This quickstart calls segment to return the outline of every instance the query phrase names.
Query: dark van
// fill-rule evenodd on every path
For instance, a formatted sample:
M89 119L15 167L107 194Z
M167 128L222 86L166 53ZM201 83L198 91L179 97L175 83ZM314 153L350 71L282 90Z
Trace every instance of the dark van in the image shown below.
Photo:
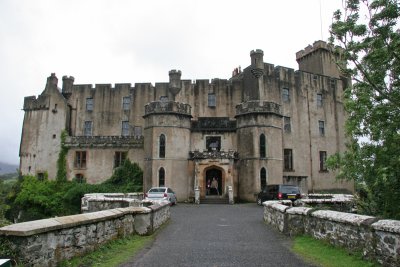
M257 204L261 206L263 202L269 200L290 200L294 201L301 198L301 195L300 190L297 186L293 185L279 184L275 184L277 185L268 185L265 187L263 189L257 196Z

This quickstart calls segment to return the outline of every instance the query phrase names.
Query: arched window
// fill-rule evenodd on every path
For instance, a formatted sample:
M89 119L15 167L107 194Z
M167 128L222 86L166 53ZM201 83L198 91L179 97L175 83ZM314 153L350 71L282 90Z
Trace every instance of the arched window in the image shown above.
M266 170L265 168L261 168L260 175L260 179L261 189L263 189L267 184Z
M159 186L165 186L165 172L164 168L160 168L159 171Z
M260 151L260 158L266 158L266 138L264 134L261 134L260 137L259 145Z
M159 157L161 158L165 158L165 145L166 147L165 140L165 135L163 134L161 134L159 140Z

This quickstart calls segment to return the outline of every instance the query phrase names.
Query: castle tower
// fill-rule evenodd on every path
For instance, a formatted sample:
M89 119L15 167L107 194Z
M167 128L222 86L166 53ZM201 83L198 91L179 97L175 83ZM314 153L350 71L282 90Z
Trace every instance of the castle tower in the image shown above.
M63 76L62 79L63 82L62 87L62 94L66 97L68 98L71 95L73 87L74 81L74 77L72 76Z
M296 53L296 61L298 62L300 71L308 72L321 75L337 78L340 78L341 73L336 63L340 55L334 51L334 48L330 45L323 41L315 41L312 46L308 45L305 49L300 51Z
M282 128L281 124L282 118L281 105L271 102L254 100L245 102L236 106L237 132L237 147L240 159L238 171L239 181L239 190L238 195L241 200L254 201L254 192L259 192L261 189L261 173L263 172L267 175L264 178L266 183L282 183Z
M244 83L245 89L243 97L243 101L252 100L262 100L265 98L264 87L264 78L263 80L264 73L263 50L257 49L250 52L251 61L251 65L245 70L244 75L245 76Z
M51 73L51 74L47 79L45 90L49 89L50 88L57 88L58 84L58 78L57 78L55 73Z
M181 71L177 70L172 70L170 71L169 72L169 90L174 97L175 100L175 96L180 92L181 88Z
M188 188L192 188L189 183L188 174L185 170L188 170L188 157L190 149L191 109L191 105L170 101L154 101L145 106L144 144L145 163L143 180L144 182L144 190L146 191L155 186L167 186L172 188L176 191L178 199L182 201L189 198L189 193Z

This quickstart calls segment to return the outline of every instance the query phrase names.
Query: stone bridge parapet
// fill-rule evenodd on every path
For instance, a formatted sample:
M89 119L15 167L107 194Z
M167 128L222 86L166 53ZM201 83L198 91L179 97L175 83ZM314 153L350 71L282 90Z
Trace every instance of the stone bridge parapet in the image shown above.
M309 235L315 238L325 240L334 245L341 246L350 251L362 251L364 256L369 259L376 260L385 266L400 266L400 221L392 220L380 220L376 217L326 210L316 210L312 208L302 207L290 207L279 201L267 201L263 203L264 207L264 221L276 228L281 232L291 236L301 234Z
M100 245L115 239L126 237L133 234L144 235L150 235L170 218L170 207L166 201L146 207L132 207L112 209L89 213L25 222L11 225L0 228L0 243L11 255L2 255L8 257L15 256L14 259L23 266L55 266L62 261L93 251Z

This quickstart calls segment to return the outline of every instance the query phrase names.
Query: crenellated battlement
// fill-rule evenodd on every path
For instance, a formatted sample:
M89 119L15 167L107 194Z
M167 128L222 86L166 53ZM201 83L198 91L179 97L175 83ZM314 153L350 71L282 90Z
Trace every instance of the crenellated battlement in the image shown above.
M329 44L323 41L315 41L312 46L310 45L304 49L296 53L296 59L299 65L299 70L302 71L318 74L337 78L341 78L342 74L336 63L341 54L340 49L336 48Z
M315 52L316 51L321 49L329 52L333 52L334 51L334 47L331 45L323 41L319 40L314 42L313 45L308 45L305 49L301 50L296 53L296 60L298 61L300 60L304 57Z
M23 109L24 111L39 110L48 110L49 108L49 101L47 97L42 95L37 98L35 97L37 96L29 96L24 98L24 102Z

